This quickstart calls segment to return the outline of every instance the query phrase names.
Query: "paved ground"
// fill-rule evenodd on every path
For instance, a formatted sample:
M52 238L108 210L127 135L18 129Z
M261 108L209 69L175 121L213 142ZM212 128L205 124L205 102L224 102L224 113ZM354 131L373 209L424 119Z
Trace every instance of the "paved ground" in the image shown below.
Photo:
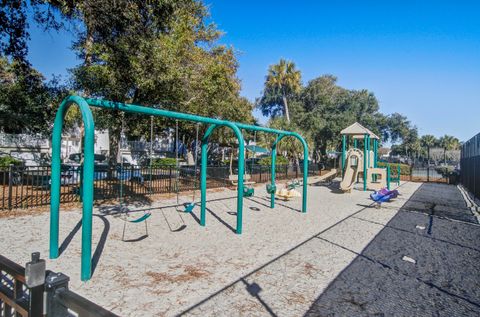
M467 208L459 190L454 186L435 184L423 184L404 205L398 213L355 259L328 287L318 298L306 314L306 316L437 316L480 316L480 227L476 218ZM354 253L347 245L319 236L322 240ZM357 214L355 218L362 221L372 222Z

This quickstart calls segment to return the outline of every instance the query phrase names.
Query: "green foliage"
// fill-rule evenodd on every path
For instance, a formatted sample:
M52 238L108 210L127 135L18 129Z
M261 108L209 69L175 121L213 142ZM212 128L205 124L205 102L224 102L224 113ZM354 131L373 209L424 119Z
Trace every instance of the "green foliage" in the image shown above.
M411 172L411 167L407 164L388 163L384 162L378 162L377 165L378 167L383 168L390 166L391 173L392 175L396 175L398 166L400 166L400 171L401 175L403 175L410 176Z
M435 168L436 172L437 172L443 176L444 177L446 177L454 173L454 169L455 170L453 166L438 166L436 167Z
M438 144L443 148L446 150L458 150L460 147L460 141L456 138L452 136L448 135L444 135L438 140Z
M422 147L429 148L427 147L432 147L438 144L438 140L432 135L423 135L420 139L420 143Z
M54 117L55 109L61 99L65 94L65 90L55 81L45 83L42 75L34 69L17 61L10 62L5 58L0 58L0 128L7 133L21 133L23 132L49 134Z
M264 86L263 96L257 101L257 105L265 116L270 116L273 118L284 116L289 123L290 121L290 113L288 103L288 99L294 96L301 91L301 75L300 71L296 69L295 64L291 61L281 59L278 64L270 65Z
M237 121L252 122L252 105L245 99L240 97L240 83L236 75L238 65L233 49L216 43L221 34L209 20L207 9L202 2L190 0L178 1L140 1L134 2L123 0L114 2L104 2L97 6L87 6L96 14L79 14L85 26L85 33L80 35L75 46L78 55L83 59L83 63L73 70L75 88L91 96L160 108ZM111 139L110 155L115 158L122 120L125 120L126 134L131 137L149 136L149 118L137 115L125 115L125 119L116 112L103 110L95 116L98 128L108 128ZM186 135L187 143L194 137L195 124L180 122L180 136ZM154 131L158 131L175 124L156 117ZM214 134L213 139L218 138L219 134ZM81 13L86 9L79 6ZM84 1L88 3L96 1Z
M175 166L176 164L176 159L174 158L159 158L157 159L152 159L152 167L156 168L166 166Z
M299 110L292 114L292 122L313 140L313 151L325 154L326 150L338 150L341 143L340 131L354 122L358 122L369 128L375 133L381 135L387 129L386 117L379 113L379 109L378 102L373 94L366 90L348 90L337 85L337 78L331 75L324 75L310 81L300 93L298 98L291 103Z
M0 56L8 56L13 58L18 61L24 61L27 55L27 42L28 38L27 27L27 5L25 1L11 0L8 0L0 2Z
M2 156L4 157L0 157L0 168L4 168L9 166L10 164L17 165L21 164L21 161L18 160L10 156Z
M275 166L283 165L287 165L289 164L289 160L286 157L282 156L277 156L276 159ZM271 158L269 157L262 157L258 162L259 165L268 166L272 165L271 164Z
M28 49L27 43L31 36L28 31L29 23L27 16L28 11L33 12L33 20L38 24L45 29L58 29L64 25L62 19L58 19L54 12L60 8L64 9L69 5L73 5L76 1L40 0L32 0L28 1L22 0L5 0L0 2L0 56L9 58L27 69L31 66L27 59Z

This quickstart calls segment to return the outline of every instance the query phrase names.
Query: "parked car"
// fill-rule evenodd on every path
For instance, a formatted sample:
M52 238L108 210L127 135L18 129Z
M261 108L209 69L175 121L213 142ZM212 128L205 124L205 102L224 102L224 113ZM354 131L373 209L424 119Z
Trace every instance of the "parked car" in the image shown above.
M83 153L74 153L69 155L67 162L72 163L80 164ZM94 154L94 161L97 163L104 163L106 160L106 156L102 154Z
M68 156L69 163L61 164L61 185L69 185L76 184L80 183L81 171L82 166L80 164L82 156L82 153L74 153ZM109 168L107 163L105 163L106 160L106 156L101 154L94 154L94 180L100 180L108 178L108 172Z
M135 167L129 164L123 164L123 166L121 165L117 165L116 170L115 177L120 180L125 181L137 181L141 183L145 182L144 181L144 177L143 177L141 168Z

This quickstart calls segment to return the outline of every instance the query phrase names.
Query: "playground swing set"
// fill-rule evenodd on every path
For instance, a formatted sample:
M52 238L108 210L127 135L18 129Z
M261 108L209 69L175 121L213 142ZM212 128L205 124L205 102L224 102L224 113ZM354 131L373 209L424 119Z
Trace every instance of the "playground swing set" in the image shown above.
M50 220L50 259L59 258L59 223L61 175L61 141L65 115L70 106L74 105L78 106L81 113L84 127L84 146L81 189L82 200L81 281L88 281L91 277L92 257L92 226L94 187L94 121L90 107L115 110L120 112L140 114L193 122L209 125L201 141L200 188L200 226L206 226L206 196L208 141L213 131L219 127L228 127L233 131L238 141L238 175L244 175L245 171L244 148L245 148L242 130L264 132L276 135L276 139L271 148L271 181L267 189L270 189L270 207L274 209L275 201L275 175L277 144L285 137L293 137L299 140L303 146L303 166L302 203L301 212L306 214L307 208L308 147L302 136L295 132L274 129L178 112L142 106L95 99L83 98L79 96L68 96L60 105L55 118L52 137L52 162L51 185ZM237 188L236 234L242 234L243 206L243 198L245 194L244 177L238 177ZM135 219L125 221L133 223L146 222L152 213L146 213ZM196 203L192 201L190 205L192 211ZM148 229L146 225L146 232L148 235Z

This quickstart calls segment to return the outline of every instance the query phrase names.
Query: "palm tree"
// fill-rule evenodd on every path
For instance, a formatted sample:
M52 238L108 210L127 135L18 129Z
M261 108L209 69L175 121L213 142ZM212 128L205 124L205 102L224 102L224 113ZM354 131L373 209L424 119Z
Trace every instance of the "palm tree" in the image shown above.
M299 92L301 88L301 75L300 71L296 69L295 65L293 62L281 59L279 63L269 67L268 74L266 80L265 86L270 89L280 94L282 98L283 108L283 113L288 123L290 122L290 115L289 111L287 98L290 94Z
M459 140L452 136L446 135L442 137L441 137L439 141L439 143L442 147L444 150L444 162L446 165L446 154L447 150L454 150L459 148L460 144Z
M420 140L420 145L421 143L422 147L426 147L427 149L428 165L430 162L429 163L430 157L430 148L435 145L436 145L438 141L437 140L434 135L423 135Z

